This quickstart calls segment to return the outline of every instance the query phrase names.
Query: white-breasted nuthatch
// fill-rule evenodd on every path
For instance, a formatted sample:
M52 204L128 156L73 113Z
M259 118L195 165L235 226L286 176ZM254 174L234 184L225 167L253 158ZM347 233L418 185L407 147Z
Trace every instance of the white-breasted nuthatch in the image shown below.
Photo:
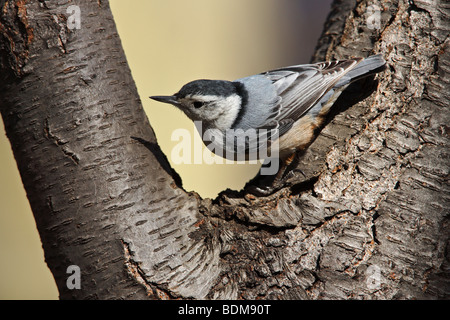
M209 131L209 135L199 132L208 149L221 156L232 160L257 159L268 157L277 157L283 160L290 159L295 152L306 148L314 139L315 129L322 124L328 111L342 92L352 82L380 71L385 65L384 58L380 54L369 57L291 66L274 70L233 81L213 80L196 80L188 83L172 96L153 96L149 98L159 101L172 104L182 110L191 120L201 122L203 130Z

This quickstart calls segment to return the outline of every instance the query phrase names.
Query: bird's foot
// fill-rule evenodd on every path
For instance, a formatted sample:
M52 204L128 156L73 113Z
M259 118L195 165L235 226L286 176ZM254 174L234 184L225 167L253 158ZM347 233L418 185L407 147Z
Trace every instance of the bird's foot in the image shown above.
M299 174L301 174L305 179L306 177L305 173L301 170L296 168L292 170L282 172L272 176L268 176L258 175L245 186L244 190L249 193L256 196L268 196L282 189L282 188L289 187L299 182L300 179Z

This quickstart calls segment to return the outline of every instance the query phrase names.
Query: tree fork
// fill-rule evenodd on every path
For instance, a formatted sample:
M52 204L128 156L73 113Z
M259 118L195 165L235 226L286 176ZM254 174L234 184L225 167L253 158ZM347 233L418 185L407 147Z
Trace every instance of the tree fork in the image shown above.
M1 70L0 109L44 248L46 261L55 278L62 299L145 299L196 298L335 299L449 298L449 186L448 182L449 62L449 11L443 1L384 1L377 4L381 11L379 28L370 29L367 24L369 1L335 1L316 49L315 61L382 53L389 67L374 82L360 83L338 102L340 106L315 141L300 159L298 167L304 174L293 174L279 190L267 197L257 197L244 191L224 191L215 199L202 199L195 193L187 193L161 151L143 110L107 2L83 1L83 29L67 29L66 6L31 0L27 1L0 1L0 66ZM81 269L81 290L68 290L66 269L75 264ZM351 96L372 86L375 91L367 98L354 104Z

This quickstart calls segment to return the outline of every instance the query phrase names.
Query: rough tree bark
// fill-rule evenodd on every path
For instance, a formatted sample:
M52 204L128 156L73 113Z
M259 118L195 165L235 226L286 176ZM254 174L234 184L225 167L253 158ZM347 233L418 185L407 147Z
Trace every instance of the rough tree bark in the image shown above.
M373 94L353 105L350 94L340 100L341 112L333 116L298 164L304 174L294 174L280 190L267 197L256 197L244 191L225 191L212 201L182 190L180 180L161 151L144 113L121 46L108 4L103 1L82 1L83 30L68 30L66 20L67 5L49 1L4 1L0 2L0 109L44 247L46 261L55 278L62 299L166 299L170 298L323 299L449 298L449 185L448 181L450 36L449 7L445 0L335 1L313 59L324 60L382 52L389 66L375 83L358 84L348 92L359 93L361 85L375 87ZM66 269L71 264L81 268L81 290L68 290ZM375 3L381 10L380 28L367 28L367 6Z

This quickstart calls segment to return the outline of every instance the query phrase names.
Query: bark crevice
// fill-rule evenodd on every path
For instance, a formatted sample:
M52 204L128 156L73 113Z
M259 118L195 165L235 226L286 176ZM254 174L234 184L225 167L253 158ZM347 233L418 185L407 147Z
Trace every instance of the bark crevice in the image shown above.
M343 95L321 132L300 159L295 170L273 194L259 197L246 192L226 190L215 199L204 199L183 189L182 182L159 147L142 107L107 3L84 2L85 18L83 31L62 29L65 6L56 2L28 1L0 1L0 67L1 71L0 110L44 247L46 261L56 280L61 298L210 299L432 299L449 297L449 214L450 210L448 152L449 138L450 72L449 9L444 1L364 1L342 0L334 2L312 62L382 53L388 67L372 81L357 82ZM80 266L83 281L82 290L72 291L66 288L66 267L73 264ZM370 29L367 23L369 6L374 4L380 8L380 27Z

